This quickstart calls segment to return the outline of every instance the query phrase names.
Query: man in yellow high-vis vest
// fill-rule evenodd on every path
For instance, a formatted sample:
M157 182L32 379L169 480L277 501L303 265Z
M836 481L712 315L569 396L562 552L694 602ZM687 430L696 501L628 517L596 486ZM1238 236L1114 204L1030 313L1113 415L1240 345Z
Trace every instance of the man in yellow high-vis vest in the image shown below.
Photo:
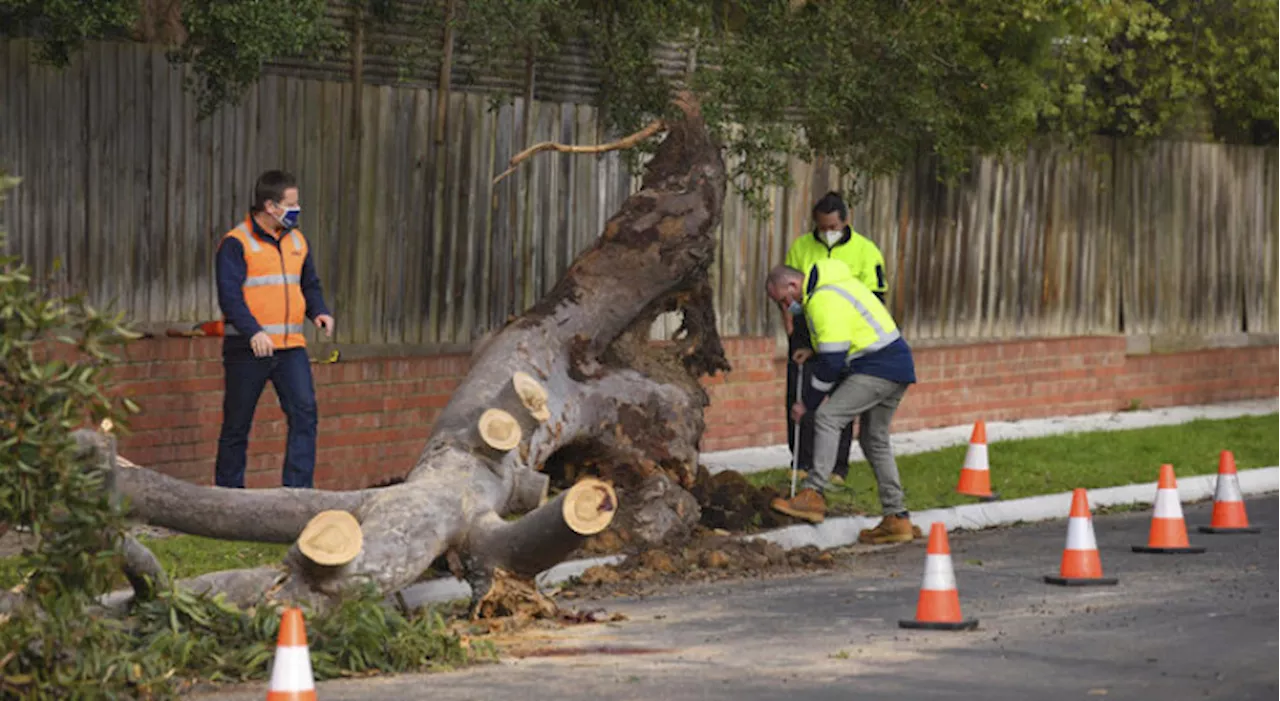
M289 424L281 483L286 487L310 488L314 485L318 415L311 367L303 333L308 319L331 337L335 322L324 302L320 281L306 240L296 226L300 211L297 181L291 174L273 169L262 174L256 182L250 212L240 224L226 234L220 243L215 264L219 305L224 317L223 359L225 383L222 423L215 467L215 486L237 488L244 487L249 436L256 407L267 382L271 381Z
M844 262L856 277L883 302L887 288L883 255L875 244L851 229L847 204L837 192L828 192L815 203L812 213L813 229L793 241L786 254L785 265L800 271L808 271L817 261L834 259ZM797 454L799 470L811 470L814 439L812 417L801 420L799 445L795 445L794 423L790 415L790 403L795 395L796 385L804 383L806 370L803 365L796 363L793 357L798 351L809 347L808 329L799 308L781 310L788 337L788 355L786 396L787 434L790 450ZM833 474L842 480L847 473L853 430L853 422L841 433Z
M882 523L859 534L859 542L878 544L910 541L922 534L911 523L890 441L890 422L910 384L916 383L912 353L891 315L875 294L854 276L847 265L836 259L820 260L805 273L783 265L771 271L765 284L770 298L781 305L801 304L811 343L800 359L811 368L800 401L791 407L794 421L812 413L815 428L813 462L800 492L792 499L775 499L771 505L777 511L816 523L825 519L826 505L823 493L829 483L841 433L859 416L864 417L859 442L876 478L883 512Z

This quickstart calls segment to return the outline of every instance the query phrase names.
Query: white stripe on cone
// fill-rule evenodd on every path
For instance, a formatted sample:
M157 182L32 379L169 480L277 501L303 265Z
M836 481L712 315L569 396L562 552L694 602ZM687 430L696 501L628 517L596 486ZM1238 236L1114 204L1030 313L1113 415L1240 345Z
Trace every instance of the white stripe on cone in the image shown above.
M927 554L925 570L921 590L944 591L956 590L956 583L951 562L951 556L946 554Z
M1220 502L1239 502L1243 501L1236 474L1224 474L1218 476L1217 484L1215 492L1215 501Z
M270 683L269 690L290 692L297 691L308 691L314 689L314 684L308 648L301 646L283 646L277 648Z
M1153 517L1163 519L1183 519L1183 514L1177 489L1158 489L1154 505Z
M970 443L968 447L963 465L963 469L986 471L989 469L988 458L988 445L980 443Z
M1069 519L1066 547L1067 550L1075 550L1079 551L1096 550L1097 546L1094 532L1091 526L1091 518L1074 517Z

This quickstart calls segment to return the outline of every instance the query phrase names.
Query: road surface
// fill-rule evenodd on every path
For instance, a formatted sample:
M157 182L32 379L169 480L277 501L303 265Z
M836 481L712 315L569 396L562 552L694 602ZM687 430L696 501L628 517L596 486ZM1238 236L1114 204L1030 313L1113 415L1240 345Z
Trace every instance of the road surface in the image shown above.
M320 683L319 698L329 701L364 699L595 701L613 699L845 701L852 698L911 700L1051 701L1081 699L1272 701L1277 698L1277 500L1274 495L1246 502L1251 520L1264 529L1260 535L1212 536L1198 533L1194 526L1208 522L1209 504L1185 507L1192 543L1208 546L1206 554L1181 556L1134 554L1129 546L1145 543L1150 511L1097 516L1094 523L1105 574L1120 577L1119 586L1070 589L1047 586L1040 578L1056 569L1065 539L1065 521L951 536L951 543L963 612L980 620L978 631L955 633L899 630L897 620L913 616L925 549L916 544L857 557L831 573L675 587L647 599L609 599L599 603L630 618L622 623L575 626L530 641L527 647L593 653L513 658L456 672ZM265 683L202 696L206 701L246 701L263 698Z

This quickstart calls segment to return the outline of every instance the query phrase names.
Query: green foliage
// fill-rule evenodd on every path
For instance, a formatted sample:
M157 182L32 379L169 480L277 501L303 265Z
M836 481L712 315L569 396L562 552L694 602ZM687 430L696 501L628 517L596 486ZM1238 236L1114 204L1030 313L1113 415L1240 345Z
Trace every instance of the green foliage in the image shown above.
M670 91L681 82L695 88L734 165L736 181L759 204L765 186L787 182L786 157L823 157L844 172L866 177L892 172L919 155L933 153L948 174L963 173L973 153L1019 152L1032 139L1050 135L1085 145L1097 133L1142 139L1210 133L1220 140L1275 144L1277 120L1277 0L955 0L951 2L884 2L880 0L651 0L457 0L452 19L460 69L522 85L529 58L549 57L572 45L585 47L596 76L603 122L616 133L629 133L669 110ZM185 0L181 10L187 36L172 57L191 64L203 115L240 98L266 60L287 56L333 55L358 25L370 48L394 54L408 70L438 63L448 0L329 0L348 5L355 20L340 26L325 19L325 0ZM48 55L63 61L85 38L119 35L138 13L138 0L0 0L0 17L19 32L44 36ZM698 60L691 76L659 71L655 55L679 56L672 43L698 47Z
M741 124L730 148L749 159L743 172L754 181L777 182L783 161L763 162L775 144L780 144L775 160L789 153L807 158L820 154L843 171L870 176L894 172L923 152L935 152L949 171L962 172L974 148L988 153L1020 144L1034 132L1038 110L1046 92L1040 77L1049 63L1048 41L1057 31L1055 18L1026 12L1035 0L1002 3L964 2L918 4L906 11L895 4L848 1L813 3L794 11L784 3L766 3L747 16L742 30L723 33L705 48L706 58L720 69L700 71L696 84L722 107L715 115L722 126ZM803 127L803 139L785 140L789 118Z
M108 475L96 463L79 454L71 433L88 421L107 419L124 428L127 413L137 407L107 398L100 380L105 366L114 359L109 349L132 335L115 319L103 315L79 298L61 299L48 297L37 289L27 268L11 255L0 258L0 522L30 530L35 544L26 555L26 579L22 587L26 602L0 629L0 659L11 658L0 672L8 688L25 673L61 679L71 674L72 651L80 661L92 656L110 657L109 651L91 646L112 632L113 624L84 616L84 611L107 587L118 570L122 519L110 503L104 481ZM0 199L17 181L0 173Z
M94 0L90 2L83 0L0 0L0 36L38 36L42 39L41 54L43 58L57 65L66 65L72 55L81 49L87 40L125 38L138 18L140 0Z
M102 389L102 372L115 358L110 349L134 335L113 318L101 314L79 297L60 299L46 296L34 286L29 270L12 256L0 256L0 387L0 522L31 529L36 544L28 561L30 568L28 591L48 606L82 593L86 596L103 590L117 567L115 547L120 535L120 518L111 508L104 485L105 472L79 455L70 433L90 420L95 423L108 418L124 429L127 413L137 409L131 402L110 400ZM0 196L17 181L0 173Z
M182 19L188 35L186 41L171 53L172 59L190 64L194 71L190 85L196 92L201 117L207 116L224 104L236 102L258 80L263 62L278 57L302 56L317 57L331 49L337 38L333 28L325 20L325 0L183 0Z
M244 612L217 597L197 596L182 590L162 591L156 599L136 605L128 619L86 618L82 609L52 612L44 621L28 616L16 617L0 628L0 660L12 652L0 676L0 694L5 698L48 699L174 698L198 682L240 682L266 679L273 661L281 614L275 607L260 607ZM324 613L304 612L313 673L317 681L373 672L433 671L493 658L493 646L467 644L459 634L450 631L443 616L429 609L408 618L384 606L382 598L371 592L360 592Z

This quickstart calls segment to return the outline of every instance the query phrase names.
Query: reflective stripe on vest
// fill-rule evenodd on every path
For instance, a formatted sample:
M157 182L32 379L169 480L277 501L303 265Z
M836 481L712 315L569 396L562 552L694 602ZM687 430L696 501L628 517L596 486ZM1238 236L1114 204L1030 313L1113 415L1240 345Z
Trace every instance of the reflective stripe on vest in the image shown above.
M261 276L247 277L242 287L251 287L271 285L300 284L300 275L280 275L265 275Z
M869 309L850 292L835 285L820 286L814 291L813 296L822 291L831 291L837 293L852 305L877 335L876 341L848 355L848 361L882 349L901 338L901 334L899 330L886 331L880 323L874 318ZM852 346L851 342L847 341L828 343L818 343L817 352L829 352L848 351Z
M282 335L286 333L293 334L302 334L305 330L305 324L269 324L262 326L262 330L269 335ZM242 334L232 325L228 324L225 327L224 334L230 336L234 335L237 336Z

